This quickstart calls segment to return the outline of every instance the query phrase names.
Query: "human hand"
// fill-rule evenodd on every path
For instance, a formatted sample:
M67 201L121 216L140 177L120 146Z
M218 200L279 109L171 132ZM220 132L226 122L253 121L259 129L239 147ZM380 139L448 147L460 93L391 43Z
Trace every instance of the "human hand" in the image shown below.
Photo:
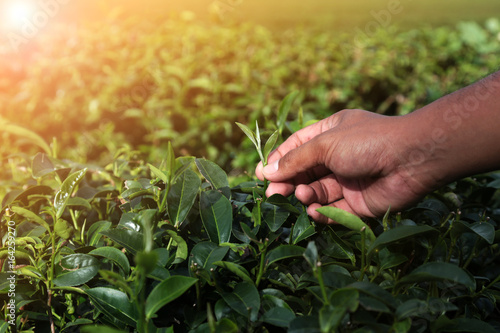
M405 123L403 117L389 117L361 110L343 110L295 133L274 151L269 158L269 163L264 169L261 162L256 169L256 175L261 181L265 178L271 182L266 192L267 196L277 193L287 196L295 192L296 197L304 204L308 206L307 212L315 221L329 223L335 222L316 212L317 208L326 205L334 206L363 217L371 217L383 215L389 207L394 211L405 207L419 199L434 188L436 181L432 176L421 170L414 170L404 157L414 144L410 139L406 139L405 127L410 126Z

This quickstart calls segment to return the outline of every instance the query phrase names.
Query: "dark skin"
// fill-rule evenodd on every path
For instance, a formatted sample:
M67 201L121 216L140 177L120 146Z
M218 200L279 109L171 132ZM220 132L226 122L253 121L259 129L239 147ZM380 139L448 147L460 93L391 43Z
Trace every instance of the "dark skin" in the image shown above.
M294 193L299 200L308 207L307 212L316 222L335 223L315 211L322 206L329 205L340 208L362 217L382 216L389 207L394 211L400 210L414 203L433 190L452 181L468 175L500 168L500 87L500 74L497 72L474 84L442 98L406 116L389 117L361 110L343 110L295 133L274 151L269 158L269 164L264 169L261 163L257 166L256 174L259 179L267 178L270 182L267 192L268 197L276 192L286 196Z

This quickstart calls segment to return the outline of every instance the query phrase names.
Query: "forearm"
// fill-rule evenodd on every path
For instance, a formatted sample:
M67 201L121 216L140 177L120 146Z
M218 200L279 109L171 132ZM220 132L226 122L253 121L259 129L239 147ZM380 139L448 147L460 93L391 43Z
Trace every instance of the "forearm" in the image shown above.
M409 148L401 157L409 173L417 177L422 177L424 183L433 182L437 185L442 185L465 176L493 170L500 168L500 71L476 83L444 97L402 118L403 125Z

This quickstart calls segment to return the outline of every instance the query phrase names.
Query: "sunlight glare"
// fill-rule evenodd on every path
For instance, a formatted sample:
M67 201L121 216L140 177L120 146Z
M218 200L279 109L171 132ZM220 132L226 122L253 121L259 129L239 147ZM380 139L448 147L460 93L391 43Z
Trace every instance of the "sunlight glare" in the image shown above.
M27 19L28 19L33 10L33 6L30 2L26 1L13 1L9 3L8 2L6 10L7 17L11 24L16 26L21 24Z

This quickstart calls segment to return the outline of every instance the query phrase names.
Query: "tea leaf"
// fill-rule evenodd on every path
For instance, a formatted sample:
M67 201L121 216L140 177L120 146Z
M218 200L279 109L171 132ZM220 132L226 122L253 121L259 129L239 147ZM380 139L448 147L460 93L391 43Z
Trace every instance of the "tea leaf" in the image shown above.
M237 284L232 292L228 293L223 293L222 296L225 302L234 310L238 313L251 320L256 321L260 307L260 298L259 293L255 285L249 282L242 282Z
M54 207L56 210L56 217L59 218L61 217L66 207L68 200L75 189L81 181L85 175L87 168L77 171L72 174L66 178L64 182L62 183L61 188L57 193L54 200Z
M394 228L390 229L384 232L373 242L368 250L369 255L376 249L381 249L381 248L391 244L405 240L409 238L414 238L418 235L430 232L436 232L437 230L431 227L426 225L416 226L411 226L404 225Z
M213 264L228 270L233 273L240 277L243 281L248 281L246 282L254 283L253 279L250 276L249 272L242 266L233 262L225 261L217 261L213 263Z
M203 224L211 241L217 244L229 242L231 234L232 224L232 207L229 200L219 192L215 190L202 192L200 198L200 213Z
M72 254L62 258L62 259L56 268L56 276L53 281L56 286L76 286L84 284L93 278L98 272L100 266L98 260L92 256L85 254Z
M288 115L290 111L292 105L299 93L299 91L295 91L291 92L284 98L279 107L277 120L277 124L279 133L280 135L282 132Z
M30 222L32 222L40 225L50 232L50 227L48 223L36 214L27 209L16 206L12 206L14 207L11 207L11 211L25 218Z
M267 264L269 265L277 261L293 257L299 257L303 255L305 250L304 248L294 245L281 245L276 248L268 252L266 259Z
M273 307L267 311L262 315L261 319L262 321L278 327L282 327L287 328L292 320L296 318L294 312L289 309L282 307Z
M167 304L181 296L183 294L192 286L199 280L194 278L183 276L176 275L178 276L172 276L168 278L159 284L152 290L147 299L145 309L147 318L153 318L156 312L161 308Z
M213 189L222 191L222 192L229 200L231 197L231 192L229 186L228 178L225 172L216 164L210 161L203 159L197 158L195 162L200 172L203 176L211 185Z
M256 148L257 149L259 149L259 146L257 142L255 133L248 127L246 125L236 122L236 124L245 134L252 142Z
M279 133L277 129L268 139L264 147L263 153L264 159L264 165L267 165L268 161L268 156L273 149L278 139L279 135Z
M397 286L422 282L439 281L449 281L463 285L471 290L474 290L476 286L476 281L468 272L454 264L443 262L431 262L420 266L415 269L409 274L405 276L398 281Z
M218 246L217 244L211 242L205 241L207 242L201 242L195 245L191 252L189 267L195 262L199 267L209 270L215 268L217 262L218 262L224 258L229 250L229 247Z
M102 287L98 287L90 289L84 291L90 298L94 306L100 311L104 313L111 318L115 318L125 324L136 327L136 319L138 316L137 310L133 304L130 301L124 292L112 288Z
M185 220L194 203L201 185L200 179L194 171L187 169L177 178L175 183L171 187L167 196L168 210L170 220L177 226Z
M89 253L90 255L99 256L106 258L111 260L119 266L126 275L130 272L130 265L128 259L123 252L116 248L112 247L102 247L93 250Z
M357 231L361 231L364 227L367 236L370 241L374 241L376 237L370 227L366 224L358 217L350 213L338 208L330 206L324 206L326 207L321 207L315 210L331 219L337 223L342 225L352 230Z

